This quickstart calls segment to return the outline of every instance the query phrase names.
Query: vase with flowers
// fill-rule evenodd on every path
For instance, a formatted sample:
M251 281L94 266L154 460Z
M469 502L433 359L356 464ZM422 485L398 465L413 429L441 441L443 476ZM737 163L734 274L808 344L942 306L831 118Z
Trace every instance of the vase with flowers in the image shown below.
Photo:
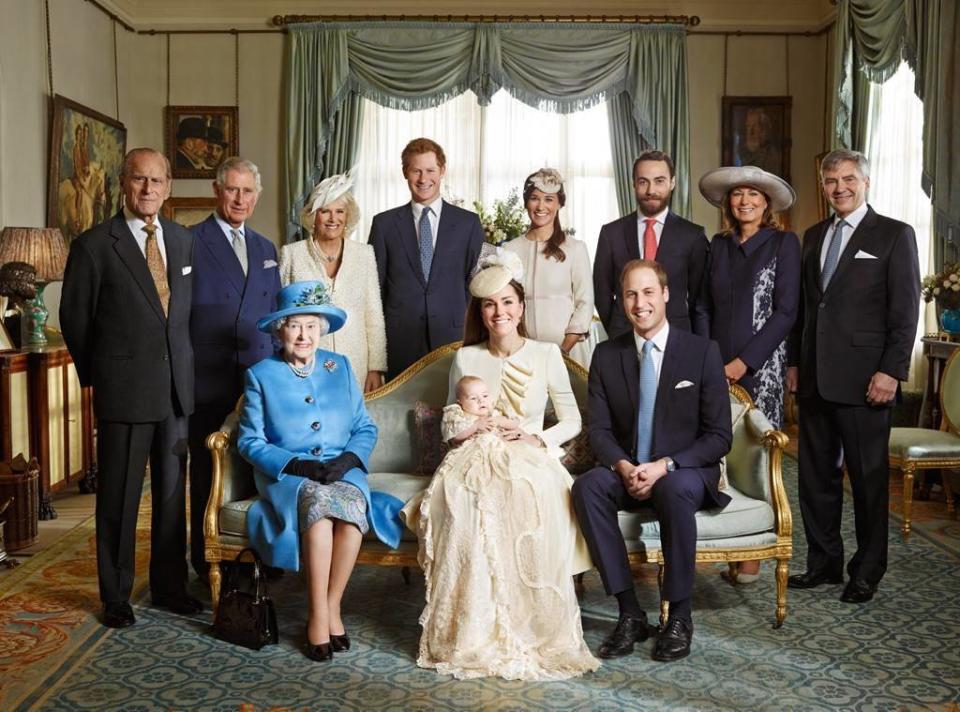
M935 301L939 311L939 320L942 331L952 334L960 334L960 263L947 264L939 273L925 276L922 281L921 288L921 293L925 302Z

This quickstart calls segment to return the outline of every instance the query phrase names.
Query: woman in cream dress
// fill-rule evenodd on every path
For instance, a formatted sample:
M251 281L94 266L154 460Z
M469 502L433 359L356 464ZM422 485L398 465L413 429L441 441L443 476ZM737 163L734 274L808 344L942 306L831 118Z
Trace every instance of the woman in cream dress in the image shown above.
M382 386L387 366L385 326L374 251L370 245L350 240L349 236L359 222L359 209L350 191L351 181L349 175L337 175L324 180L314 189L301 214L301 224L312 237L282 247L280 255L280 278L284 287L292 282L316 280L323 281L331 295L332 303L347 312L349 318L342 329L319 339L318 347L346 355L349 360L360 386L365 393Z
M584 642L572 576L592 567L585 543L577 527L570 497L572 478L560 464L561 444L578 434L582 422L558 346L525 338L523 326L523 289L510 270L497 263L480 270L470 284L472 299L466 318L464 347L458 351L450 374L449 401L454 402L456 383L466 374L485 380L504 415L521 423L520 428L503 432L509 456L489 458L475 447L454 448L444 459L426 491L408 502L402 511L408 526L419 534L419 560L426 578L426 604L419 620L423 628L417 664L461 679L488 676L522 680L564 679L597 669L599 665ZM544 412L549 397L558 418L558 424L544 430ZM477 468L475 458L487 465Z
M566 202L562 176L555 169L543 168L525 179L523 191L524 204L531 222L530 229L525 235L507 242L503 248L519 255L524 270L526 299L525 325L531 338L558 344L562 350L588 369L591 355L588 338L594 311L594 298L589 253L584 242L566 237L561 226L558 213Z

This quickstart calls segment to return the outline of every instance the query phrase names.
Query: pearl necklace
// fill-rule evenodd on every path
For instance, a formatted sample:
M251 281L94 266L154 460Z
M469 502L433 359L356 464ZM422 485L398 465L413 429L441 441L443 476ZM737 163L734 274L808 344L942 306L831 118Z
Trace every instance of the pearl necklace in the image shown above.
M302 367L299 367L288 361L286 363L294 374L299 378L304 379L310 376L314 371L316 364L316 359L314 356L308 364Z

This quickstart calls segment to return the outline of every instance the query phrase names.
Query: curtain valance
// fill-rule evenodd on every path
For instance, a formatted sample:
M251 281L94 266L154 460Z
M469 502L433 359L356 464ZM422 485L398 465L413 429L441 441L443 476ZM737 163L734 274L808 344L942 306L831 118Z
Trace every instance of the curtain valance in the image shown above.
M285 161L289 234L295 234L297 210L316 181L328 170L326 158L337 116L345 101L355 94L392 108L415 110L436 106L470 89L484 106L501 87L525 104L567 114L625 94L628 111L617 114L633 124L622 131L632 142L655 146L673 154L679 177L672 205L680 213L689 211L685 29L676 25L623 25L454 23L447 24L373 23L314 23L289 26L287 59L287 137ZM630 167L617 166L619 181L628 180Z

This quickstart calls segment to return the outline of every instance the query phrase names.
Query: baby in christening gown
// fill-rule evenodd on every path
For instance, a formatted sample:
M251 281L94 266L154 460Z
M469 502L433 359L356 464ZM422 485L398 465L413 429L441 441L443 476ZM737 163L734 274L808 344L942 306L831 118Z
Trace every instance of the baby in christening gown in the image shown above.
M465 376L456 383L456 402L445 407L441 425L443 437L451 446L422 499L409 502L406 512L420 539L420 563L426 575L427 603L419 621L423 627L418 664L461 679L488 676L525 680L564 679L597 669L599 664L583 642L579 611L570 574L570 551L556 543L565 539L554 534L573 525L565 469L536 446L518 440L521 425L494 408L487 384L476 376Z

